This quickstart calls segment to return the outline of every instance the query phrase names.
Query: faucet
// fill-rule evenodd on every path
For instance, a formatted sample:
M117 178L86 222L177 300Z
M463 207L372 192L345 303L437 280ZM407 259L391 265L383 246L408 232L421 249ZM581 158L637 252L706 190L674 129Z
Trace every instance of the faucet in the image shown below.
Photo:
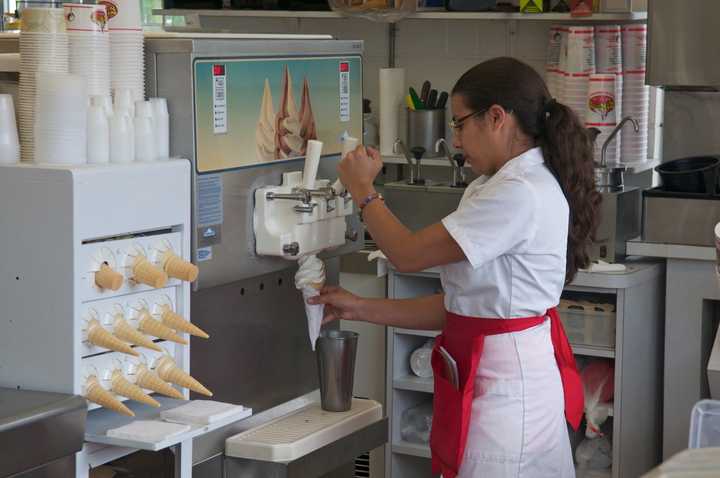
M416 183L415 176L415 167L412 160L410 155L404 143L400 139L396 139L393 145L393 154L402 154L405 158L409 166L410 176L408 182L408 184L414 185Z
M435 146L435 152L440 153L443 148L443 153L451 164L451 174L450 187L457 187L458 183L458 167L453 159L453 156L444 138L441 138L436 141Z
M601 153L601 157L600 168L607 168L606 152L609 145L615 138L620 131L627 122L632 122L635 132L638 133L640 128L638 123L633 117L627 116L622 119L614 129L610 133L605 141L602 146Z

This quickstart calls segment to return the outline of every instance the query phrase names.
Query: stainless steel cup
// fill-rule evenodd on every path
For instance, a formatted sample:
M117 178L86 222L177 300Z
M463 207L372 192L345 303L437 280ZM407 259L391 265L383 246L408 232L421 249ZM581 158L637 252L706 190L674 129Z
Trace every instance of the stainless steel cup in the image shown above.
M352 403L355 364L358 336L356 332L333 330L322 331L316 343L316 350L321 396L321 406L324 411L341 412L350 410Z
M426 151L423 158L434 158L442 155L435 151L435 145L438 139L445 138L445 109L419 110L413 110L407 109L407 145L408 150L414 147L423 147Z

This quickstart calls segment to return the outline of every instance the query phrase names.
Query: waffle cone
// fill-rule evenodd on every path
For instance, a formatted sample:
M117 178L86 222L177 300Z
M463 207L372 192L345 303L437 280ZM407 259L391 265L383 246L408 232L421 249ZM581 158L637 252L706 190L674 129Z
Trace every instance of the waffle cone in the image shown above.
M162 323L167 326L180 332L184 332L201 338L208 339L209 335L197 326L186 320L181 316L168 309L162 313Z
M96 320L91 320L88 329L88 340L91 344L115 351L135 356L139 356L139 354L129 346L129 345L113 335L102 327Z
M114 324L113 334L120 339L135 345L143 347L160 352L164 350L163 349L142 333L130 325L125 319L119 317L115 319Z
M148 314L144 313L141 317L138 328L141 332L166 340L185 345L189 344L186 340L176 334L173 330L154 319Z
M181 369L168 357L163 357L156 369L159 376L162 379L201 394L211 397L213 394L198 381Z
M85 398L90 401L121 414L133 417L135 414L121 402L114 397L112 393L102 387L94 376L87 381Z
M119 290L122 286L124 278L122 274L114 270L109 266L107 264L103 263L95 274L95 283L99 288L115 291Z
M182 393L163 380L154 373L146 368L144 368L138 372L136 383L140 387L145 388L169 397L179 399L183 399L184 397Z
M161 288L165 286L168 280L167 274L163 271L159 269L145 258L139 258L136 262L133 268L133 279L137 282L156 288Z
M115 371L112 376L111 383L111 387L112 391L119 395L121 395L128 398L154 407L159 407L161 404L148 395L144 393L142 389L136 385L131 383L124 377L120 371Z
M193 282L197 279L199 272L198 267L190 262L184 260L173 253L168 253L166 254L164 262L164 269L168 276L189 282Z

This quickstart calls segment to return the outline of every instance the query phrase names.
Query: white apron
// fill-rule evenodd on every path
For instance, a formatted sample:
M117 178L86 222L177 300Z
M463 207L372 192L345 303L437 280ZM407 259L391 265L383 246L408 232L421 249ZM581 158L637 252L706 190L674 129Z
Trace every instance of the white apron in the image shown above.
M564 284L568 218L568 205L557 182L545 165L540 148L534 148L510 161L491 178L479 178L468 187L457 210L442 221L444 226L463 250L468 260L442 267L442 279L447 310L461 316L490 318L538 316L558 304ZM459 478L571 478L575 476L564 410L563 391L550 336L550 325L549 321L525 331L487 337L475 384L475 396L465 456L459 472Z

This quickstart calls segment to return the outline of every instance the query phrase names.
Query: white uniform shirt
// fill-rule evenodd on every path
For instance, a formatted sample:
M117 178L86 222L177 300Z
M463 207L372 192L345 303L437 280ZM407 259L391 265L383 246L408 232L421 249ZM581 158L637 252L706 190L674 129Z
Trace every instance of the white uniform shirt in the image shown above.
M442 221L446 229L465 253L467 260L443 266L441 278L445 294L445 306L448 311L462 316L489 318L514 318L542 315L548 309L558 304L565 280L566 254L569 218L568 204L556 179L544 163L541 148L534 148L509 161L491 177L479 177L467 187L457 210Z

